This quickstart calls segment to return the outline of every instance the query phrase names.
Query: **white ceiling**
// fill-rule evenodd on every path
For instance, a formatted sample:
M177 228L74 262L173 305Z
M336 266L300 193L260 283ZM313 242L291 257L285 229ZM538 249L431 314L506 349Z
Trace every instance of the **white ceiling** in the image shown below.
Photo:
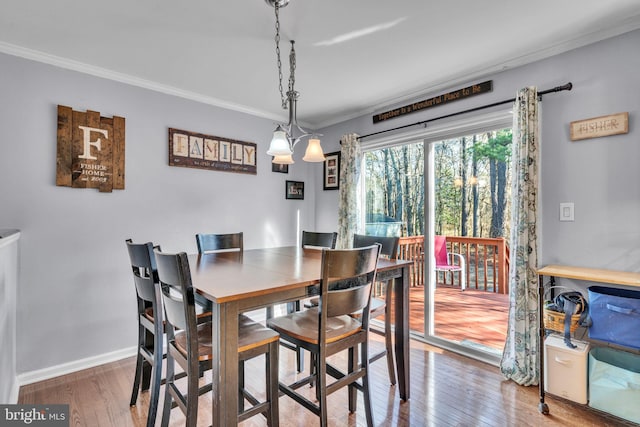
M490 74L636 29L640 27L640 0L396 0L293 0L280 12L285 91L288 77L289 39L295 39L297 56L296 88L301 94L298 106L298 119L309 126L318 128L379 109L385 105L405 98L469 83ZM0 7L0 51L134 84L286 122L287 112L281 109L274 41L275 11L262 0L2 0Z

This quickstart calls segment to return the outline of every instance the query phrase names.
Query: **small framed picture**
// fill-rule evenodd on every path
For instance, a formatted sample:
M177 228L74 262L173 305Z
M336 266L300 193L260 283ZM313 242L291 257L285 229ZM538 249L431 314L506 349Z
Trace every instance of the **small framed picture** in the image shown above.
M288 173L289 164L280 164L272 163L272 172L287 173Z
M304 199L304 182L294 181L286 181L286 199Z
M325 154L324 168L323 179L323 190L335 190L339 189L340 160L340 151L336 152Z

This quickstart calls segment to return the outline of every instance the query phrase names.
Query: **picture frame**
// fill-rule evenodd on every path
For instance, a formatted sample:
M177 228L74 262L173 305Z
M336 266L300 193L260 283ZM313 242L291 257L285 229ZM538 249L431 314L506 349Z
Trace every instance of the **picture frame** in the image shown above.
M287 164L280 164L272 163L272 172L283 173L288 174L289 165Z
M341 156L339 151L325 154L325 158L323 172L323 190L339 190L340 174L340 158Z
M285 190L286 191L285 195L286 199L291 199L304 200L304 182L296 181L291 181L287 180Z

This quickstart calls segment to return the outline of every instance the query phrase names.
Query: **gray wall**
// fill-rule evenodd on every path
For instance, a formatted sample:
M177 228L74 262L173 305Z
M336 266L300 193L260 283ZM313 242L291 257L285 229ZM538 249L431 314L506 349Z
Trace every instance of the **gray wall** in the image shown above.
M302 228L314 228L315 190L310 172L313 166L298 160L287 175L271 171L270 157L264 153L274 127L273 121L215 107L7 55L0 54L0 128L3 136L0 140L0 228L16 228L22 231L20 281L17 298L17 368L19 373L43 369L132 347L136 344L135 295L124 240L153 241L167 251L196 252L194 233L244 231L245 247L250 248L295 244L298 214ZM106 117L117 115L126 118L126 188L109 193L55 186L57 104L69 106L78 111L94 110ZM247 175L168 166L168 127L258 143L258 175ZM285 200L284 191L286 179L305 181L305 201Z
M575 85L572 91L545 95L542 102L541 125L541 266L553 263L640 272L640 131L637 126L640 109L640 47L640 30L629 33L538 62L420 97L416 101L488 79L493 80L493 92L373 125L370 114L320 130L323 134L327 151L337 150L341 135L352 132L363 135L515 97L517 90L525 86L537 86L540 91L571 82ZM569 139L569 122L627 111L631 121L628 134L573 142ZM318 228L337 227L337 193L325 191L318 194L316 215ZM575 222L559 222L559 206L561 202L575 202ZM397 75L388 78L402 78L400 69ZM374 111L387 111L395 106Z

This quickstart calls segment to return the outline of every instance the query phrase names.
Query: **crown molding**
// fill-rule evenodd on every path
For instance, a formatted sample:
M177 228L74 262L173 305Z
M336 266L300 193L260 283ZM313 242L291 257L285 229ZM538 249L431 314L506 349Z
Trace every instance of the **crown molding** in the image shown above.
M110 80L150 90L157 92L182 98L213 106L280 122L284 118L264 111L233 103L170 86L100 67L95 66L78 61L15 45L0 41L0 52L30 60Z

